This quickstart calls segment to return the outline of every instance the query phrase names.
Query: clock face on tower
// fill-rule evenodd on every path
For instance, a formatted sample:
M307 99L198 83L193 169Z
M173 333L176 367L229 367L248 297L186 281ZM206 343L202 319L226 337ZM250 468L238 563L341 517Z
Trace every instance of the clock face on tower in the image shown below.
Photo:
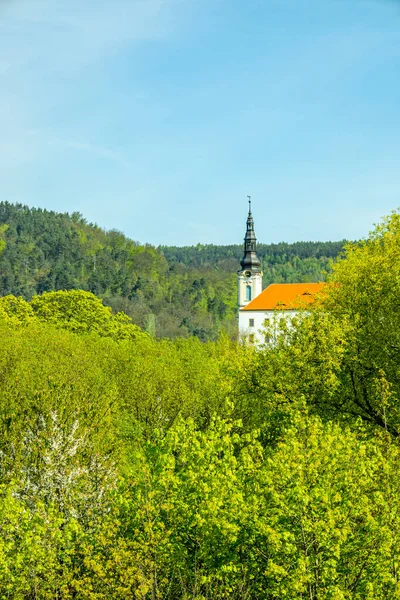
M249 278L250 276L251 278L251 272L249 271L245 271L244 274L244 276Z

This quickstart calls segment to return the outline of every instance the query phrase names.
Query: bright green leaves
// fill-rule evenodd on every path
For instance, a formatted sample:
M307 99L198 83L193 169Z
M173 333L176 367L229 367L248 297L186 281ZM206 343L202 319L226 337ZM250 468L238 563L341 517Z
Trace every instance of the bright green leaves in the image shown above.
M38 319L62 328L78 333L93 332L106 337L111 337L115 339L134 339L138 336L144 335L138 327L132 324L131 319L122 313L114 315L109 307L103 305L102 301L91 293L80 290L72 290L70 291L51 292L32 298L31 305L33 310Z
M94 294L80 290L72 290L68 291L50 292L38 296L34 296L31 301L27 302L20 297L8 296L0 298L0 317L13 324L27 324L33 321L39 321L80 334L92 332L104 337L110 337L117 340L129 339L134 340L140 337L146 337L146 335L140 328L133 324L131 319L122 312L116 314L98 298Z
M90 583L94 599L106 577L115 597L162 598L167 594L172 598L225 599L242 596L270 600L336 599L379 600L398 597L400 590L396 571L399 558L400 488L396 474L400 450L386 438L364 439L362 430L355 433L332 424L324 424L317 418L298 418L274 450L263 451L254 435L241 434L239 425L215 419L201 432L192 421L179 421L164 435L155 435L154 440L138 445L131 471L119 496L119 533L110 524L109 534L115 537L112 549L107 533L94 533L87 551L96 554L96 560L85 563L87 570L84 580Z
M139 450L130 483L125 493L126 502L125 517L128 521L130 534L137 545L136 551L140 564L153 557L148 566L148 576L157 598L164 596L169 588L173 597L201 598L210 597L226 597L239 588L247 570L244 555L247 524L251 522L253 505L246 493L246 484L260 464L262 453L260 446L254 439L233 433L233 425L215 418L204 432L199 432L191 420L177 422L167 435L147 444ZM157 572L157 582L153 577Z
M118 397L115 381L111 380L106 369L109 354L116 348L116 342L96 336L79 336L37 322L23 328L0 323L0 450L7 479L23 465L22 456L27 432L37 430L38 418L44 418L49 425L51 413L56 413L61 427L66 433L77 420L81 426L89 435L88 443L102 456L111 452L115 446ZM45 434L46 428L41 432Z
M319 419L299 420L272 454L261 473L266 491L264 498L266 512L259 517L267 535L258 547L269 557L266 574L271 583L271 598L335 598L374 599L395 598L400 591L392 565L393 557L398 557L400 549L399 540L394 541L393 530L399 527L400 510L392 505L393 493L397 498L400 491L395 474L399 451L386 440L377 438L374 442L362 441L356 434L332 424L322 425ZM393 474L388 479L388 470Z
M253 383L254 395L259 401L259 412L265 406L267 427L270 422L269 407L280 407L290 416L292 408L302 408L305 404L323 416L353 422L359 417L366 423L383 428L398 437L400 431L400 312L398 299L400 295L400 213L394 213L362 243L347 246L344 256L334 267L334 274L320 301L308 307L306 312L294 321L295 326L278 336L275 344L264 349L259 363L254 370Z
M8 323L16 325L30 323L35 317L34 312L30 304L21 298L10 295L0 298L0 318L4 319Z
M261 352L235 344L223 335L217 343L202 344L198 339L157 340L137 329L124 313L114 314L90 293L79 291L45 293L29 302L10 296L0 299L0 598L35 599L133 600L226 600L230 599L291 600L383 600L400 598L400 489L398 473L400 454L396 438L400 429L399 388L399 215L394 214L365 243L350 248L337 267L327 299L297 319L297 323ZM159 268L156 250L128 249L122 235L115 232L107 237L111 252L155 274ZM205 299L218 299L217 288L198 277L184 296L200 316L205 311ZM136 291L138 299L145 291L156 299L160 289L144 276ZM92 260L102 252L86 234L79 242L92 248Z
M363 419L386 428L397 436L400 431L400 394L399 373L400 331L400 311L398 299L400 292L400 213L396 212L382 222L370 236L368 240L358 245L349 246L344 259L335 265L334 272L333 285L326 304L331 317L340 322L346 321L351 327L347 335L346 355L343 364L343 387L342 398L347 401L347 408L361 415ZM386 391L382 391L382 384Z
M52 598L68 585L69 576L68 567L64 569L61 562L61 557L68 554L66 543L70 534L68 526L62 529L63 519L53 509L45 509L42 505L36 513L32 513L20 502L14 497L12 489L2 489L0 495L0 597L21 599L35 596L44 600Z
M0 226L0 256L5 250L7 245L6 242L5 238L7 230L8 230L9 226L8 224L3 224L1 225Z

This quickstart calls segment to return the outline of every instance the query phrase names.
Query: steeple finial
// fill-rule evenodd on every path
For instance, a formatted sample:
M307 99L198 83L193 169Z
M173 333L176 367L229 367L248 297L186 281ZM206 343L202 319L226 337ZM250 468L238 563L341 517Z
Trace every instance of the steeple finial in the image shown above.
M251 196L249 195L247 195L248 200L249 204L249 214L251 214Z

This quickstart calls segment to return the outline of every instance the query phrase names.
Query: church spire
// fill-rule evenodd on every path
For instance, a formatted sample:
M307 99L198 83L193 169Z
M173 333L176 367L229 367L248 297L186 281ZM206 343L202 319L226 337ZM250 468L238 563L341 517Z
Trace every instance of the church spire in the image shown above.
M254 221L251 210L251 196L247 196L249 204L249 210L247 220L246 228L246 232L244 240L244 254L240 263L243 270L247 269L250 270L254 273L259 273L261 270L261 262L257 255L256 250L256 238L254 228Z

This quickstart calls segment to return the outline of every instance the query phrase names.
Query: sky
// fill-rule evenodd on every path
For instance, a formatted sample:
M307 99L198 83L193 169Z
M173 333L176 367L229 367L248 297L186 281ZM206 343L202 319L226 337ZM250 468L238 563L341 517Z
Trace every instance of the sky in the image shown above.
M400 0L84 0L0 0L0 199L61 212L79 211L87 220L107 229L118 229L137 241L160 245L224 244L241 243L244 235L248 195L252 196L257 238L262 242L357 239L367 236L375 223L400 205Z

